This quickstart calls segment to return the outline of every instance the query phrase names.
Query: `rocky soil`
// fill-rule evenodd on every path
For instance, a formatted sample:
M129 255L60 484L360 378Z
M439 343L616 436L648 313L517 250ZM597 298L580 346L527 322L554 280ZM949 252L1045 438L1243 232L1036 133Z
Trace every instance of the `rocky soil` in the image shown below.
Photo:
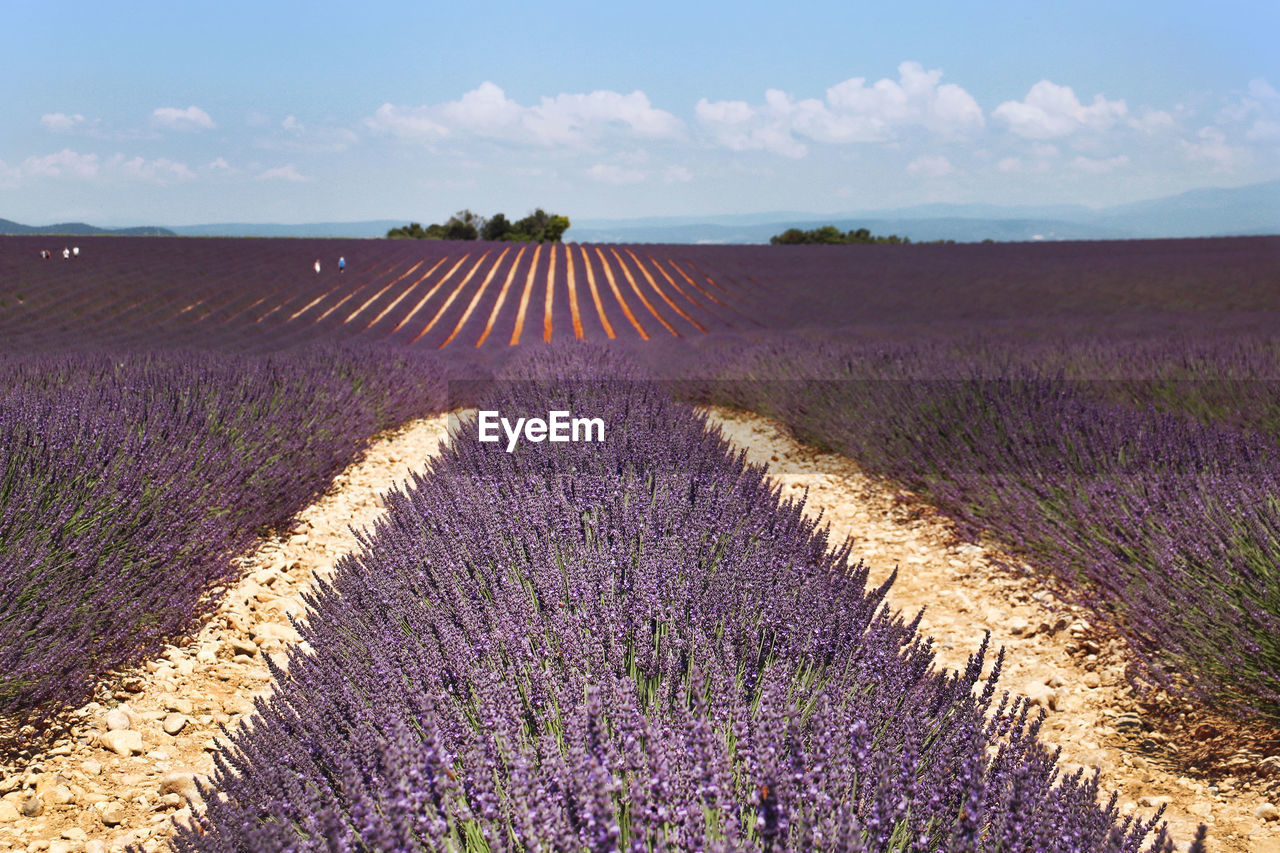
M1183 848L1200 822L1210 826L1210 850L1280 853L1280 816L1263 791L1245 778L1183 776L1168 757L1179 749L1148 720L1124 683L1121 651L1092 628L1082 612L1060 604L1033 581L999 566L1012 562L994 546L959 542L946 520L838 455L821 453L794 442L780 425L758 416L716 409L711 419L756 462L765 462L788 498L807 494L807 508L830 525L833 543L852 537L854 558L865 558L878 582L897 566L900 572L889 601L909 615L926 606L923 629L935 638L941 666L960 667L990 629L995 647L1008 649L1003 686L1024 693L1047 711L1044 739L1060 747L1066 768L1100 768L1105 792L1118 791L1124 812L1149 816L1161 804ZM210 775L220 725L235 726L252 710L252 700L269 691L268 655L283 664L283 648L298 639L287 618L304 614L301 596L316 574L330 571L336 558L356 547L350 527L363 528L381 511L380 495L435 453L447 430L445 416L419 421L374 443L362 460L338 477L331 492L302 513L289 534L265 542L243 560L244 575L197 637L115 680L114 689L78 712L71 736L24 766L0 766L0 852L99 853L137 842L150 851L161 849L175 822L187 821L200 803L193 780Z
M786 497L800 498L807 491L807 510L830 525L833 544L852 538L852 558L867 561L873 584L883 581L895 567L900 572L889 596L891 606L911 616L926 607L921 630L935 639L940 666L961 669L988 630L992 632L992 649L1007 649L1002 688L1023 693L1048 712L1041 739L1062 749L1061 762L1067 770L1100 768L1104 794L1118 791L1122 812L1148 817L1163 803L1173 837L1185 847L1201 822L1209 827L1209 850L1280 853L1280 822L1274 797L1250 782L1229 776L1211 781L1178 773L1169 753L1177 750L1141 712L1124 679L1124 661L1117 641L1107 641L1089 625L1085 612L1059 603L1030 577L1016 575L1003 566L1019 564L994 546L961 542L946 519L887 482L864 473L852 460L796 443L779 423L748 413L713 408L710 418L736 446L747 449L750 462L765 463Z
M116 679L116 689L78 711L71 736L26 766L0 767L0 852L98 853L121 850L133 842L148 850L161 849L175 822L187 821L200 802L194 779L212 774L212 756L223 724L233 728L252 708L252 700L270 690L267 656L284 665L284 646L299 639L287 617L303 615L302 595L317 574L329 573L336 559L357 547L352 530L367 527L382 510L380 495L421 469L446 435L446 415L417 422L373 442L361 459L337 477L331 491L301 513L290 532L265 542L243 560L244 579L230 590L203 629L189 642L168 649L162 657Z

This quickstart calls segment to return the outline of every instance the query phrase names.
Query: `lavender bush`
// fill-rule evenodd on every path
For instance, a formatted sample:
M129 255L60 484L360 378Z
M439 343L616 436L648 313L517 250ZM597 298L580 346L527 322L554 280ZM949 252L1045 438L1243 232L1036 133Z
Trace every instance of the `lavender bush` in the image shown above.
M1280 448L1275 429L1274 398L1265 393L1276 376L1274 344L1263 341L1247 351L1161 345L1073 346L1054 352L992 348L979 358L959 354L955 347L886 347L776 340L771 343L732 348L699 362L740 381L686 384L687 394L768 413L787 421L801 437L852 457L922 493L955 518L970 536L984 530L1050 572L1064 592L1092 606L1129 639L1143 677L1171 689L1185 690L1240 713L1280 718Z
M59 709L88 698L99 675L139 659L193 626L202 597L232 575L231 557L247 545L257 530L281 525L319 492L371 434L442 406L445 378L424 359L354 350L314 350L271 359L168 353L0 359L0 568L0 739L12 744L23 724L40 725Z
M868 591L865 567L848 563L848 548L829 551L826 536L698 418L654 385L585 381L553 385L515 380L494 390L488 404L509 416L561 409L606 419L606 444L523 444L513 453L478 441L474 425L464 426L427 475L388 497L388 515L309 601L304 647L294 648L274 694L217 758L217 790L198 828L179 835L179 850L1089 850L1172 849L1162 831L1097 805L1097 780L1060 776L1024 703L996 697L999 658L984 682L985 647L976 650L963 674L932 675L930 646L908 621L882 607L887 586ZM596 352L517 367L514 376L619 372Z

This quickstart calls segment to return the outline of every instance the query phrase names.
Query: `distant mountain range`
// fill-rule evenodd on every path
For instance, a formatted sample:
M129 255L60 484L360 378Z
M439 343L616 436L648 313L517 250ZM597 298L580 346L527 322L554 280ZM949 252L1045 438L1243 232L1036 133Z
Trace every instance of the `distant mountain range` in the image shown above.
M1077 205L928 204L908 207L823 214L800 212L778 212L720 216L576 221L566 237L584 242L761 243L790 227L809 229L831 224L845 230L864 227L879 235L897 234L916 241L946 239L969 243L988 239L1003 241L1159 238L1280 234L1280 180L1236 188L1195 190L1163 198L1098 209Z
M1280 180L1240 187L1200 189L1157 199L1098 209L1077 205L932 204L825 214L780 211L748 214L577 220L565 237L576 242L763 243L788 228L815 228L829 223L845 230L864 227L879 235L897 234L916 241L953 240L957 242L1161 238L1280 234ZM407 220L386 220L293 224L224 223L201 225L105 229L74 222L35 228L0 219L0 234L98 234L271 237L383 237L389 229L407 224Z
M57 224L45 226L30 226L0 218L0 234L11 235L42 235L90 236L97 235L135 236L176 236L175 231L160 227L148 226L112 229L98 227L78 222Z
M171 227L173 231L182 236L233 236L256 237L311 237L358 238L385 237L388 230L408 224L408 220L372 220L374 221L288 224L222 223Z

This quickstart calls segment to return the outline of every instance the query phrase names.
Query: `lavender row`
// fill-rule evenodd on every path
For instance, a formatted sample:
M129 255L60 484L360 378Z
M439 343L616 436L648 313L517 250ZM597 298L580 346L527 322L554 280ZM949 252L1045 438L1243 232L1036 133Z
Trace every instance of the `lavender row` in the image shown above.
M585 381L551 385L518 380L536 376L628 373L602 354L553 351L544 361L520 363L487 404L511 417L565 408L607 423L604 444L523 444L513 453L478 441L475 425L465 425L426 475L387 497L388 513L310 600L303 647L294 648L273 694L216 758L218 791L196 830L183 830L176 847L186 851L295 850L1006 850L1121 851L1173 849L1161 831L1098 806L1096 779L1059 776L1025 704L996 696L999 658L984 680L986 648L976 649L966 670L946 677L930 673L933 656L915 625L883 607L887 587L866 588L867 573L765 480L700 419L653 384Z
M257 530L280 526L320 491L373 433L443 406L444 377L431 361L369 350L306 350L274 358L230 357L196 353L132 353L0 359L0 550L0 737L11 745L25 724L38 728L60 709L86 699L103 673L134 662L194 625L204 596L232 576L231 557L247 545Z
M1128 637L1142 680L1195 695L1238 713L1280 719L1280 438L1276 417L1277 350L1271 340L1195 344L1074 342L1067 347L1034 349L988 346L979 355L944 345L884 347L788 338L699 355L704 375L732 376L736 382L687 382L685 394L768 413L787 422L803 438L845 454L927 496L972 536L985 531L1054 577L1059 588L1090 605Z

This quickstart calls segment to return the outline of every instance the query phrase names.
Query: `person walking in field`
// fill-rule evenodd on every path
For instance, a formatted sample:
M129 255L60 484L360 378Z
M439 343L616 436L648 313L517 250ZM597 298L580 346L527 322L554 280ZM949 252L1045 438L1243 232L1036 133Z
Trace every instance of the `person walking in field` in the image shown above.
M338 260L338 264L339 272L341 273L345 272L345 268L346 264L344 256L340 256Z
M76 246L72 248L72 255L78 257L79 253L80 255L80 250L78 246Z
M317 259L314 263L314 270L318 275L321 271L321 262Z
M64 260L69 259L70 257L70 252L69 248L64 247L62 253Z

